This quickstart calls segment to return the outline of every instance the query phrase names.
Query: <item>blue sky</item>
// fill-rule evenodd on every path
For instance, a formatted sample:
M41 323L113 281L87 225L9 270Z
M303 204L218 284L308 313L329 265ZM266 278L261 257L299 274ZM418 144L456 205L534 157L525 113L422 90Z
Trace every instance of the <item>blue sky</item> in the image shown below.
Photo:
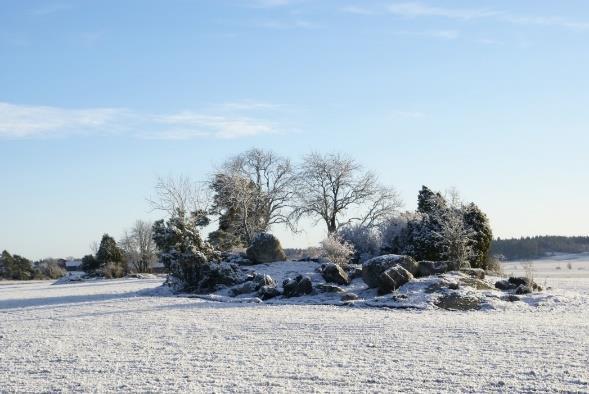
M587 234L589 210L585 209L588 194L589 8L587 1L349 1L307 0L35 1L0 1L0 247L32 258L86 254L90 243L107 231L117 237L138 218L157 218L145 202L158 175L183 174L203 180L223 158L255 146L274 150L296 160L311 150L348 152L400 192L408 209L414 209L417 190L424 184L442 190L455 185L466 200L477 202L489 215L496 235L503 237L538 234ZM324 233L322 227L296 237L277 229L287 247L316 243Z

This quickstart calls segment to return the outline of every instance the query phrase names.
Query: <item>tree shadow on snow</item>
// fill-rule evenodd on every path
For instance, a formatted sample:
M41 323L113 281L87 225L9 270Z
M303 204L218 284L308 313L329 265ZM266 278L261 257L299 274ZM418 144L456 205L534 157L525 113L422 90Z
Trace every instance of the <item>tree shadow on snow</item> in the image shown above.
M5 310L26 308L33 307L39 307L54 306L78 304L99 302L112 300L130 298L140 295L136 291L115 294L111 293L101 294L79 295L70 295L51 297L20 299L16 299L0 300L0 311Z

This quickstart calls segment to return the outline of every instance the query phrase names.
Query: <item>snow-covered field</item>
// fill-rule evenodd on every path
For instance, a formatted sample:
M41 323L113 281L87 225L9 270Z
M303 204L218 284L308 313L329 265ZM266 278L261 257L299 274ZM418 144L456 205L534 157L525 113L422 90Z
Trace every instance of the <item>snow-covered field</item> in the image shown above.
M535 261L536 277L540 285L544 282L570 303L552 304L544 307L460 312L437 310L397 310L308 305L236 304L175 297L150 296L162 279L132 279L88 282L54 285L50 282L4 283L0 287L0 392L314 392L386 392L409 391L458 392L589 392L589 262L589 258L572 260L572 270L566 267L567 261ZM505 263L505 273L521 271L520 263Z

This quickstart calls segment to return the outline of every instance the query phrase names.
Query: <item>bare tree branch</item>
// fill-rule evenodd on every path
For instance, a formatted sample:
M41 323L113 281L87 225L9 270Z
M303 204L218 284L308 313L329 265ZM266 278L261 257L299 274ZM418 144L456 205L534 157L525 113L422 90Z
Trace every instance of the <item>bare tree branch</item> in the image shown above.
M198 211L208 211L211 204L212 198L211 191L206 183L193 181L186 176L170 176L166 177L159 177L155 186L155 196L147 198L152 210L157 210L166 212L170 216L179 210L188 213Z

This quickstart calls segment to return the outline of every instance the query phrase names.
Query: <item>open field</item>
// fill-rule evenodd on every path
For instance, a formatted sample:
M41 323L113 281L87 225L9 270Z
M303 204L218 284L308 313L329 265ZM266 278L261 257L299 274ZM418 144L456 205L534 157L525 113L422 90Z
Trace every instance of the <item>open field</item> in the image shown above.
M103 281L55 285L50 282L6 283L0 287L0 392L116 391L219 392L391 392L395 391L476 392L589 392L589 278L584 270L553 269L553 263L535 262L540 283L544 272L553 292L566 294L571 303L546 307L499 311L453 312L438 310L418 311L299 305L229 304L182 298L149 296L150 290L160 285L161 279ZM577 259L573 264L579 266L589 263Z

